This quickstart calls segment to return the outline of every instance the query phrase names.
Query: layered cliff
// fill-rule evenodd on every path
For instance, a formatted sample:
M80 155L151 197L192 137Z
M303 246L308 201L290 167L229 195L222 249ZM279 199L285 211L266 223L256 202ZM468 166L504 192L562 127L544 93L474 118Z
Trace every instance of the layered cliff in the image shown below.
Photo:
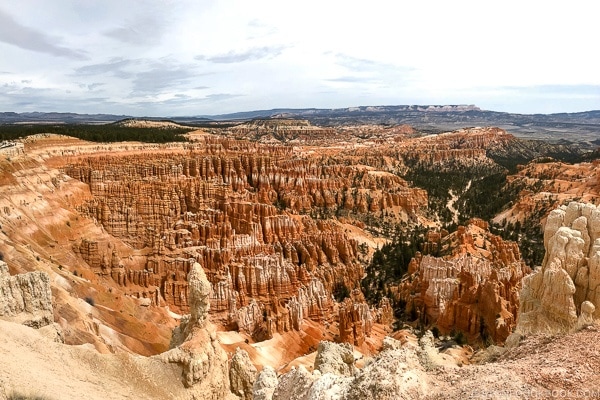
M336 131L331 128L324 128L312 125L306 120L277 118L271 119L258 119L245 123L237 125L227 130L227 134L242 138L260 141L264 143L275 142L300 142L331 141L336 135Z
M514 174L507 177L507 184L520 189L518 195L510 207L501 213L495 218L495 222L507 221L512 222L519 221L523 222L535 215L546 216L549 212L563 204L575 201L594 204L600 202L600 161L585 162L573 164L556 161L550 158L543 158L523 166Z

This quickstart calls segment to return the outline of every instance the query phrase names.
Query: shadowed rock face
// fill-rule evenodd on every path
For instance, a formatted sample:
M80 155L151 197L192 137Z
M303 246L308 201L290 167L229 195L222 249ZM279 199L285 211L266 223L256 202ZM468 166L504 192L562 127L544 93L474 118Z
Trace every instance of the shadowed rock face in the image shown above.
M52 296L49 277L47 273L39 271L10 276L8 269L8 265L4 262L0 260L0 318L7 320L24 324L35 328L39 328L53 323L54 319L53 315Z
M596 205L572 202L567 206L562 206L549 214L544 231L544 244L546 253L542 266L524 279L521 300L517 330L522 333L541 331L550 332L566 332L600 317L600 313L596 305L600 304L600 210Z
M460 227L456 232L441 239L443 257L436 257L419 255L412 260L409 269L409 276L399 284L399 297L406 302L408 310L415 309L426 323L436 325L442 333L461 331L472 339L489 337L497 343L504 342L516 324L516 317L519 304L519 292L523 277L529 270L521 259L517 244L513 242L505 242L499 237L490 233L485 222L475 219L465 227Z

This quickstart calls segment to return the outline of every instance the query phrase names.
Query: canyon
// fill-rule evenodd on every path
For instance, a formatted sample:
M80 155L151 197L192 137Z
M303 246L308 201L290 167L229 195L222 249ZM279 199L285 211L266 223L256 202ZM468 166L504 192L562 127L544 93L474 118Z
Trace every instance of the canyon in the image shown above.
M54 398L73 398L87 390L98 394L112 381L115 398L127 398L127 385L115 378L129 364L138 372L129 376L131 387L147 398L359 398L403 398L435 398L446 392L460 397L443 375L463 377L463 387L473 391L477 368L508 376L511 363L518 363L516 340L528 346L547 333L596 338L594 321L598 319L597 266L598 161L565 162L548 157L559 147L533 146L496 127L469 128L433 135L405 125L314 126L308 120L274 119L184 132L187 141L161 144L132 142L94 143L52 134L33 135L19 140L19 151L0 155L0 317L7 340L2 346L15 346L25 353L40 334L51 351L27 356L50 376L57 375L54 352L68 354L69 365L99 363L107 374L104 381L80 375L90 384L62 397L56 385L69 383L67 376L39 388ZM424 228L417 250L402 276L382 280L374 302L362 283L375 255L400 232ZM460 200L486 176L506 174L505 184L521 189L489 221L467 215ZM518 222L546 226L540 242L546 256L533 272L516 242L507 239L509 227ZM450 188L457 206L450 211L431 188L418 185L431 174L451 174L465 170L470 184ZM476 349L506 343L503 365L468 366L473 351L451 342L458 332ZM3 370L0 380L6 391L23 389L26 381ZM541 385L521 376L512 385L540 391ZM510 172L503 160L530 158ZM394 376L388 388L374 377L383 375ZM453 219L444 221L444 207ZM547 289L559 285L561 293ZM157 122L141 124L156 128Z

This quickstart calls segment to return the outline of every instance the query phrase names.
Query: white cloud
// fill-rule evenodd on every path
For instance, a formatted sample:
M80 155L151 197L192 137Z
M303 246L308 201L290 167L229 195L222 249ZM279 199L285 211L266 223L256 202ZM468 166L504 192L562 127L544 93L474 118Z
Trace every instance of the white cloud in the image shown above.
M24 0L0 8L0 108L9 112L23 110L128 113L138 115L216 114L262 108L291 107L334 107L371 104L477 103L480 107L523 112L572 111L600 108L600 60L595 49L596 20L600 6L592 0L567 3L550 0L543 3L509 0L498 3L464 0L453 1L431 0L406 2L338 0L326 1L307 0L293 7L274 0L173 1L151 0L142 2L57 0L52 2Z

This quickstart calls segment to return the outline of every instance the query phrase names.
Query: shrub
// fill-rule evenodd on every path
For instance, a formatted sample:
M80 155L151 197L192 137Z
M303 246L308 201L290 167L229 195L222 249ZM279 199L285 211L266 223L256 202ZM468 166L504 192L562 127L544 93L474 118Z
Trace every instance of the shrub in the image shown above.
M463 345L467 343L466 337L462 331L458 331L453 333L453 340L459 345Z
M89 305L94 306L95 304L95 300L91 297L87 296L89 297L85 297L84 299Z
M338 282L334 285L333 294L334 297L337 302L341 303L345 298L350 297L350 291L348 287L342 282Z

